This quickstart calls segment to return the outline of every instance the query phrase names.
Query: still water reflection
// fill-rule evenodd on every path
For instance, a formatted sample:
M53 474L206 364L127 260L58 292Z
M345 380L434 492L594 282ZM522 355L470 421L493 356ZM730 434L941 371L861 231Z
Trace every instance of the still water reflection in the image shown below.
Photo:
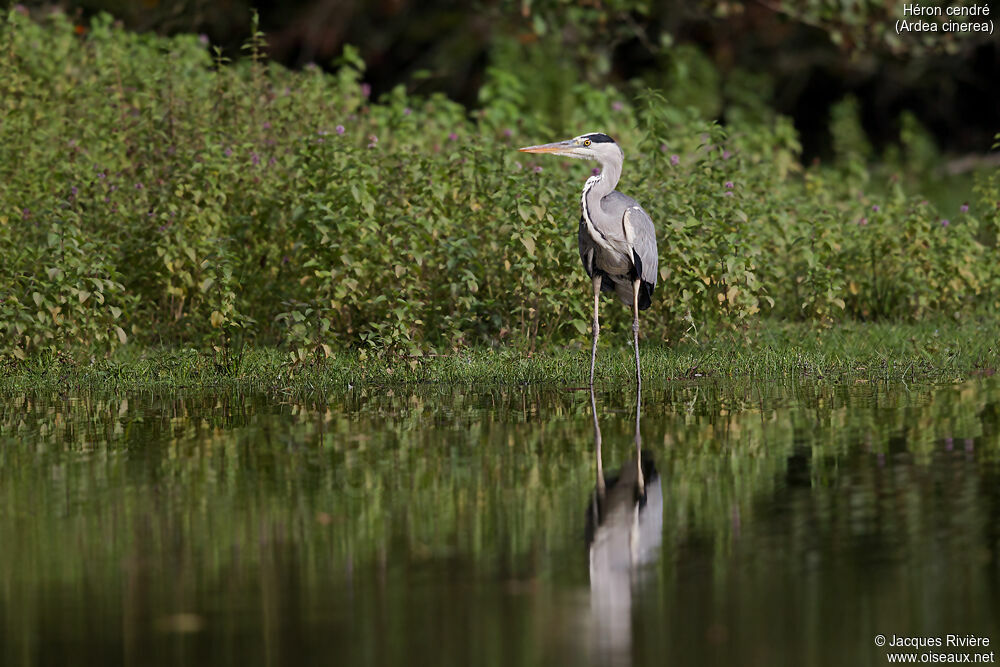
M643 455L641 445L641 392L637 385L636 392L635 451L632 457L623 462L617 474L605 475L603 471L602 438L594 389L590 389L594 436L596 471L594 489L587 516L587 539L589 546L589 561L591 626L588 635L594 639L593 656L602 663L629 664L632 650L632 589L650 585L651 567L659 553L663 527L663 500L661 480L650 457Z
M617 473L597 476L596 433L590 395L557 387L357 389L343 395L299 398L237 394L13 395L0 400L0 665L510 664L883 665L887 660L874 635L972 633L1000 642L1000 386L993 379L949 387L762 385L710 381L643 387L642 458L637 458L635 398L629 391L598 390L594 400L604 462ZM644 491L637 495L634 483L643 460Z

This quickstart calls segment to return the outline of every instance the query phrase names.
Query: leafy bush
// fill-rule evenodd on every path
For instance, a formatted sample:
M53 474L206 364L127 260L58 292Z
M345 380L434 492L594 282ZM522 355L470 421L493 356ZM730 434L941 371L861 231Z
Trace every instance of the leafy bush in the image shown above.
M84 31L57 12L40 24L13 10L0 32L0 355L22 357L44 350L106 351L126 341L224 347L235 338L287 343L296 359L349 346L417 355L475 344L555 344L580 339L589 327L589 282L583 279L576 247L579 191L593 164L520 155L515 147L553 139L553 117L573 133L601 129L613 134L628 154L621 189L642 202L658 226L661 271L654 306L644 317L644 335L667 341L715 327L740 327L762 315L827 322L840 318L912 318L996 308L998 270L988 256L996 246L998 185L995 175L980 181L983 220L964 210L945 216L898 184L873 186L848 104L836 114L838 164L803 168L792 123L751 108L723 127L646 89L633 96L572 82L538 112L538 91L510 72L524 70L523 51L511 45L492 66L476 113L440 96L415 98L399 88L377 102L368 99L361 60L349 49L333 75L312 67L296 73L262 60L259 32L247 47L249 57L231 65L194 36L167 38L124 32L102 16ZM606 306L612 327L629 317L624 308Z

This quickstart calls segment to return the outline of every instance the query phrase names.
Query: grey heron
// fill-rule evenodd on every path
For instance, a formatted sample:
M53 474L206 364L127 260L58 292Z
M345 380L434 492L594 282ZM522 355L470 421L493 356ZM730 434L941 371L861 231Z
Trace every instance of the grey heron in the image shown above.
M657 277L658 256L654 226L650 217L635 200L615 190L622 172L624 153L612 138L602 133L587 133L565 141L520 148L521 152L554 154L559 156L597 161L601 167L600 173L587 179L581 197L581 211L578 235L579 250L584 269L592 281L594 296L594 313L592 325L592 349L590 387L593 385L599 329L599 300L601 291L613 291L633 312L633 334L637 386L641 384L638 338L639 328L639 311L649 308Z

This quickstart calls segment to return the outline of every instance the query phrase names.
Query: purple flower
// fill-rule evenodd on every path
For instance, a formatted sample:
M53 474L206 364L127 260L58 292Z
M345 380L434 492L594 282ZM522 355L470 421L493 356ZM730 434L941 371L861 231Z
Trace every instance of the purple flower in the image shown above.
M963 203L960 207L960 212L964 214L968 212L969 210L969 206L967 203Z
M22 218L25 220L29 219L31 215L30 209L28 208L24 208L22 212Z
M407 116L411 115L411 109L408 107L406 107L405 109L404 107L403 113L406 117Z
M880 208L877 204L875 205L873 205L871 209L873 212L877 212L881 209Z
M203 33L198 35L199 42L203 45L208 45L210 40L209 41L209 37L205 34Z
M660 148L661 152L665 152L669 149L668 148L667 144L663 143L665 144L661 144L659 148Z
M104 179L106 178L106 174L103 172L102 172L98 174L98 178L103 180Z
M321 129L317 131L317 134L321 136L326 136L330 133L328 131L324 129Z
M72 186L71 189L71 193L74 197L75 196L78 194L78 190L77 186Z
M858 224L861 226L865 226L869 223L867 217L863 217L859 220Z
M725 188L730 189L730 190L734 188L734 184L732 181L728 181L724 184L725 186Z
M271 129L271 127L272 127L270 122L265 121L262 125L262 129L267 130Z
M367 99L371 93L371 88L370 84L366 83L361 83L361 91L363 98Z
M592 176L596 176L600 175L601 171L599 167L594 167L592 170Z
M724 160L728 160L731 156L731 155L730 151L726 150L724 150L722 154L722 159Z
M939 222L942 226L943 227L947 227L950 225L950 221L947 219L943 219Z
M251 154L251 158L252 164L257 165L261 164L260 163L260 158L256 152L252 152Z
M226 157L230 157L232 154L232 150L231 148L227 148L224 150L224 154Z
M117 191L118 187L117 185L113 184L111 186L110 184L109 190L110 192L114 192Z
M335 130L338 135L342 135L345 133L345 129L343 125L337 125L335 129Z
M672 154L670 158L670 162L672 166L677 166L679 163L679 156L675 154Z
M458 139L458 135L454 132L450 132L448 136L448 140L451 141L455 141Z
M624 109L624 105L619 101L615 101L612 105L612 109L617 112L621 111Z
M269 159L268 164L270 166L276 164L276 158L274 158L273 156Z
M732 191L725 191L723 196L727 196L731 197L735 195L734 194Z
M509 138L512 136L512 131L510 128L506 128L503 132L504 137Z
M162 232L165 231L167 226L165 225L160 225L158 228L158 232Z
M543 170L541 166L536 166L534 167L533 168L533 172L536 173L541 173Z
M138 182L135 186L137 190L141 190L145 187L144 186L142 182Z
M369 139L368 148L375 148L378 142L378 139L376 135L372 134L373 135L369 135Z

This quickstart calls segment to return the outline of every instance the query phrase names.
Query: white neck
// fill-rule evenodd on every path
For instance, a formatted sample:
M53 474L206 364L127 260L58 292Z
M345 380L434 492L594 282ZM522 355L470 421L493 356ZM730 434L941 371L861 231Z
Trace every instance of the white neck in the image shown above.
M612 161L608 162L600 161L601 167L601 172L599 176L598 175L591 191L591 196L596 196L599 200L614 190L618 183L621 175L621 161L616 162Z

